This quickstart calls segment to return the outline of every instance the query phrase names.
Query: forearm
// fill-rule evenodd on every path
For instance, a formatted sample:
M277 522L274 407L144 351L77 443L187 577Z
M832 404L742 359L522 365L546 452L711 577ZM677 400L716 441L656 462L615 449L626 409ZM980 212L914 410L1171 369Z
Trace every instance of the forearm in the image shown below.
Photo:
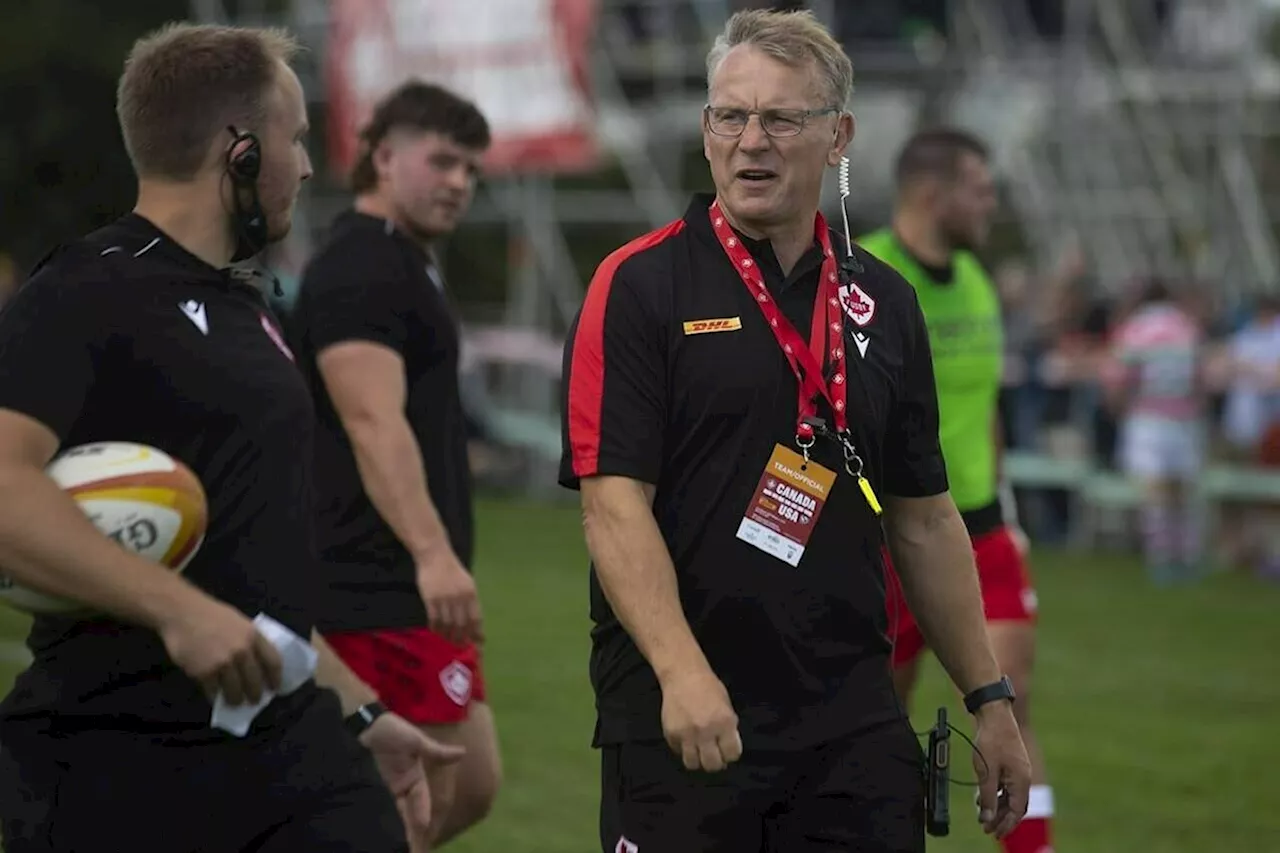
M52 595L76 601L122 620L158 630L172 616L185 612L190 601L207 595L172 570L131 553L100 532L70 497L37 468L12 467L0 472L0 567L16 582Z
M401 414L367 419L346 425L362 484L373 506L407 550L419 561L436 549L449 543L447 532L430 497L426 472L419 446L410 426Z
M928 642L951 679L964 693L999 679L1000 671L987 635L983 607L970 538L958 512L949 498L925 514L906 520L891 521L892 507L886 515L888 545L910 609Z
M315 679L319 685L334 690L340 700L344 716L352 714L361 706L377 700L378 695L353 672L346 665L327 643L319 632L312 630L311 642L318 655Z
M651 506L641 483L609 477L613 482L596 482L584 500L585 537L601 587L615 614L661 682L691 664L708 664L690 628L681 606L674 566L651 510Z

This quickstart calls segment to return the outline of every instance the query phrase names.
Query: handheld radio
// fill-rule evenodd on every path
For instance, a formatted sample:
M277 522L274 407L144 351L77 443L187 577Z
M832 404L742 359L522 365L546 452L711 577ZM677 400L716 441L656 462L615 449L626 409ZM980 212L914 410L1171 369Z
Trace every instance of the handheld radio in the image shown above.
M941 837L949 834L950 815L949 809L950 761L950 728L945 707L939 707L937 715L937 722L929 733L926 775L926 830L929 835Z

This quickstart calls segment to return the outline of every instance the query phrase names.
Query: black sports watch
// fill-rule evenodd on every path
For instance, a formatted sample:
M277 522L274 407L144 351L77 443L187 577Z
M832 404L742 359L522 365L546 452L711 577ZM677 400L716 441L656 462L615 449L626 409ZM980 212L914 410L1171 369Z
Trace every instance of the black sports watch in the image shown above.
M344 725L353 736L358 738L371 726L376 719L386 713L388 709L380 701L374 701L361 706L344 719Z
M982 706L994 701L1005 700L1014 701L1016 697L1011 681L1006 674L998 681L975 689L964 696L964 705L970 714L976 713Z

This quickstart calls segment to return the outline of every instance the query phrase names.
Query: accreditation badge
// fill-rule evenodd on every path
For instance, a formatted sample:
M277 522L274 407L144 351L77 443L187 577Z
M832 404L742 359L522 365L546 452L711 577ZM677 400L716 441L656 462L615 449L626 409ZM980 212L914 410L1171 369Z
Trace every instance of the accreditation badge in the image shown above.
M738 530L737 537L794 567L798 565L837 476L834 472L778 443L774 449Z

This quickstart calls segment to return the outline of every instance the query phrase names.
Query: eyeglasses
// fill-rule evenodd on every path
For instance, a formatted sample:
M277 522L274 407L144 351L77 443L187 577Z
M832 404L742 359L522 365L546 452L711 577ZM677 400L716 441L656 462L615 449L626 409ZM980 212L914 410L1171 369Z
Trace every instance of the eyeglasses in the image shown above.
M836 106L810 110L794 109L747 110L738 108L716 107L708 104L704 108L705 121L709 130L718 136L731 137L741 136L753 115L759 115L761 127L768 136L776 138L796 136L803 131L809 118L841 111Z

